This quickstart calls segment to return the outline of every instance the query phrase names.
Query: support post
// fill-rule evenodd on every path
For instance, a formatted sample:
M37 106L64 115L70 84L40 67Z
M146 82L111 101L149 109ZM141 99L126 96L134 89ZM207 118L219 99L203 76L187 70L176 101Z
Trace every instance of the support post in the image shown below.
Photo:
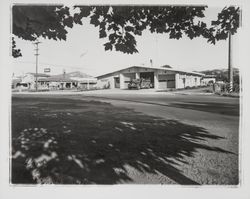
M232 60L232 55L231 40L231 33L229 30L228 35L228 72L229 88L229 92L232 92L233 90L233 75Z
M154 73L154 88L157 89L159 88L159 85L158 74L156 70Z
M140 76L139 72L136 72L135 74L135 78L138 79L140 78Z
M179 74L177 72L175 75L175 89L178 89L179 87L179 80L180 82Z
M42 42L37 41L34 43L36 46L35 51L37 52L35 53L36 59L36 74L35 81L35 85L36 93L38 90L38 77L37 79L38 73L38 58L39 54L38 53L39 49L38 45Z
M124 75L121 73L120 76L120 89L125 89Z

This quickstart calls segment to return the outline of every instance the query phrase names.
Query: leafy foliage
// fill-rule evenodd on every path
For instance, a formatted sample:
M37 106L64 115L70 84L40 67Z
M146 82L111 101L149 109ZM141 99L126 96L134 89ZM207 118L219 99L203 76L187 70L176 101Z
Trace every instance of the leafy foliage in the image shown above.
M217 81L229 82L228 75L228 70L226 69L213 69L215 70L210 70L200 71L198 71L207 75L215 75ZM237 68L233 68L233 83L236 84L240 84L239 73L239 69Z
M135 36L141 36L143 31L147 29L152 33L169 33L169 38L180 39L185 34L192 39L201 35L204 28L206 28L206 24L202 22L194 22L194 18L203 18L204 16L203 11L205 10L205 6L200 7L168 6L128 6L79 6L81 12L74 15L75 22L80 24L82 18L90 15L90 23L99 28L99 38L108 38L108 42L104 44L106 50L110 50L115 49L115 50L130 54L138 52L136 48L136 43Z
M20 49L16 49L16 43L13 37L12 38L12 56L15 58L22 56L21 51Z
M17 6L13 6L13 34L22 39L27 40L33 41L40 37L57 40L57 39L62 40L66 40L66 36L67 32L66 27L73 28L73 18L70 14L68 7L60 6Z
M219 13L216 21L212 21L212 31L213 29L212 43L215 43L215 41L223 40L227 39L229 31L233 36L236 33L238 28L239 28L240 18L240 8L231 6L232 7L226 7Z
M82 25L83 18L90 18L90 23L99 29L99 38L106 38L108 41L103 45L106 51L111 50L122 51L120 52L131 54L138 52L137 47L136 36L141 36L144 30L148 30L152 33L160 33L168 34L170 39L180 39L185 35L191 39L201 36L207 39L208 42L215 44L216 41L227 38L228 31L234 34L239 26L239 8L232 7L224 8L218 15L217 21L213 21L210 28L205 23L200 20L204 17L205 6L113 6L74 6L75 10L74 14L70 13L70 8L63 6L13 6L13 34L22 39L33 41L40 37L57 40L66 40L67 28L72 28L74 24Z

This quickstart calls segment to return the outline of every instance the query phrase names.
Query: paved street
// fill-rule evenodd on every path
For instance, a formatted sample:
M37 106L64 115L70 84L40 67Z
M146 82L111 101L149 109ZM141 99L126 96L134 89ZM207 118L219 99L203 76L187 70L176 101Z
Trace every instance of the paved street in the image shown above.
M55 147L50 150L50 158L47 157L47 162L54 162L51 167L56 167L56 157L60 157L58 161L62 161L62 165L69 165L69 160L76 163L78 170L74 167L55 169L52 175L51 171L45 175L47 180L57 183L60 172L64 177L59 179L61 183L68 183L76 179L80 183L117 184L121 183L180 184L228 184L233 185L238 184L238 175L239 111L239 99L212 95L201 94L197 92L159 93L149 91L141 93L134 91L121 91L117 92L105 91L92 91L88 92L64 95L60 94L49 95L45 94L13 94L12 114L14 146L15 150L14 157L18 157L17 152L23 157L34 157L38 159L44 152L34 154L24 150L18 140L22 131L24 136L26 131L45 131L56 140ZM68 133L62 139L62 133L67 131ZM71 147L69 156L67 142ZM15 158L16 165L22 161ZM19 176L18 181L22 181L24 176ZM47 123L48 119L55 122ZM15 170L21 170L14 165ZM51 176L57 176L56 180ZM66 155L71 158L65 159ZM27 136L33 134L29 132Z

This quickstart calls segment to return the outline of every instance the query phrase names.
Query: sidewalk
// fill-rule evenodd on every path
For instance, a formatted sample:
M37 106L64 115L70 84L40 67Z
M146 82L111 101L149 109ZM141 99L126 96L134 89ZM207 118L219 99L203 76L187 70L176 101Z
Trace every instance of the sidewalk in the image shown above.
M182 95L213 95L213 93L205 92L205 88L198 88L196 89L176 90L177 91L162 90L150 89L130 90L126 89L126 90L118 89L114 89L94 90L85 91L69 90L62 90L54 91L34 92L30 92L26 91L22 92L12 92L13 95L23 94L34 95L38 94L41 95L47 95L51 94L54 95L91 95L114 94L133 95L141 95L145 94L150 95L177 95L175 94Z

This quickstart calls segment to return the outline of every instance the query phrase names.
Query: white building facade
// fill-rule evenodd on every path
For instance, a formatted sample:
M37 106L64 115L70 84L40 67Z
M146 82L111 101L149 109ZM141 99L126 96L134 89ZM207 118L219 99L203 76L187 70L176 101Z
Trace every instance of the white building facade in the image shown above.
M97 87L102 88L111 88L111 89L115 88L126 89L128 88L128 84L131 80L136 79L142 78L146 79L150 79L154 89L160 90L175 89L179 89L189 87L194 87L201 86L201 80L204 74L195 72L189 72L177 70L170 68L165 68L161 67L157 68L151 67L136 66L132 66L121 70L106 74L97 77L98 81L97 82Z
M211 84L214 84L216 81L216 76L214 75L205 75L202 79L201 83L203 86L207 86Z

